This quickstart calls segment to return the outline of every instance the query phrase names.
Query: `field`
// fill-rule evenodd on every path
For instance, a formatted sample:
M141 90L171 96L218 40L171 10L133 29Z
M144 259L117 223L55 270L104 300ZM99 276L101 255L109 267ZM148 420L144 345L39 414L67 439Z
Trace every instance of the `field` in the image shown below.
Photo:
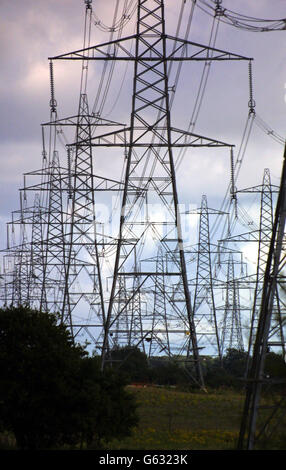
M133 431L132 435L119 442L115 440L107 444L106 449L111 450L123 449L128 450L236 450L241 418L242 409L244 402L244 394L229 390L215 391L206 393L202 391L192 392L185 392L170 388L152 387L139 388L130 386L130 392L135 394L138 405L139 424ZM273 437L267 437L266 441L260 443L260 449L277 450L286 450L286 420L285 416L280 421L279 428Z
M230 450L236 448L241 416L241 411L244 399L243 395L235 392L226 391L213 393L197 392L185 392L169 388L151 387L139 388L130 386L130 392L135 394L138 405L139 423L129 438L119 442L115 440L108 444L108 449L151 450L155 449L168 450Z
M185 392L175 388L154 386L139 387L130 385L128 388L131 394L135 395L138 406L139 423L130 436L120 441L114 440L105 444L103 449L110 450L236 450L241 419L242 409L244 402L244 393L227 389L204 392L200 391ZM266 440L260 444L260 449L275 450L286 450L286 418L284 414L279 421L279 428L272 437L268 436ZM9 434L3 433L0 436L0 449L14 448L15 443Z

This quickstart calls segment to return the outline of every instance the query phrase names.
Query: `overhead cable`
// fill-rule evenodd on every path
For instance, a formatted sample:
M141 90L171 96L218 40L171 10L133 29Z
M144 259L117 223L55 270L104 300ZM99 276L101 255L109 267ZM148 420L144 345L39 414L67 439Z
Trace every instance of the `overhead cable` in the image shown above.
M221 0L192 0L193 3L197 4L198 7L207 14L212 16L219 14L221 21L237 28L253 32L259 32L280 31L286 29L286 18L276 20L259 18L249 16L241 14L231 10L222 7Z

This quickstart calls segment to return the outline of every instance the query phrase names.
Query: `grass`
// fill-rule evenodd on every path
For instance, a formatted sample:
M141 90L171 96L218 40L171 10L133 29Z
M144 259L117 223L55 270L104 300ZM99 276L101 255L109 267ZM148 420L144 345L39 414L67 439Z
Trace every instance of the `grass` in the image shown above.
M200 391L188 392L166 387L151 387L139 388L128 386L130 393L135 395L138 406L139 423L133 430L131 436L120 441L115 439L105 444L105 450L236 450L245 394L241 392L226 390L204 392ZM260 444L260 449L286 449L286 418L285 414L279 417L279 429L275 431L274 438L269 437ZM1 433L0 438L0 449L14 448L15 444L14 439L7 433ZM270 405L270 400L262 402Z
M223 450L236 448L244 396L238 393L229 391L208 393L200 392L185 392L174 389L150 387L142 388L130 388L131 393L135 394L138 405L139 424L133 431L131 436L121 441L114 440L107 445L109 450L122 449L137 450L135 449L162 450Z

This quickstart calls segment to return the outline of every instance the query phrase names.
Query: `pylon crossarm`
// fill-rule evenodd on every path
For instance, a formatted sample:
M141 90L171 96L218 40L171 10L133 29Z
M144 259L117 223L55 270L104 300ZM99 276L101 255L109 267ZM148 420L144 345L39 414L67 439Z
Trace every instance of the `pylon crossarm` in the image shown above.
M152 36L145 35L150 41L150 37L157 37L157 41L166 40L166 49L172 48L172 52L166 54L165 60L172 61L188 61L192 60L199 61L245 60L248 61L253 59L251 58L220 49L164 34L161 34L158 39L158 31ZM139 59L131 53L132 45L136 40L140 39L144 42L144 35L134 35L89 47L62 54L49 58L49 60L102 60L106 61L113 60L118 60L135 61ZM146 42L148 45L144 51L144 60L151 62L157 61L160 56L157 49ZM150 53L153 49L154 55L147 56L146 51ZM123 52L124 55L119 55L119 52ZM142 53L139 58L143 58ZM174 43L176 46L174 49Z
M127 127L114 131L94 136L89 140L81 140L81 146L112 147L137 147L168 148L169 146L181 148L186 147L233 147L233 144L228 143L197 134L192 133L172 127L170 127L171 142L159 132L166 131L166 127L157 126L153 124L150 126L141 126ZM151 135L158 137L158 141L150 141L148 136ZM77 146L77 143L75 142L68 145L71 147ZM132 141L130 141L130 135L131 131L134 135Z

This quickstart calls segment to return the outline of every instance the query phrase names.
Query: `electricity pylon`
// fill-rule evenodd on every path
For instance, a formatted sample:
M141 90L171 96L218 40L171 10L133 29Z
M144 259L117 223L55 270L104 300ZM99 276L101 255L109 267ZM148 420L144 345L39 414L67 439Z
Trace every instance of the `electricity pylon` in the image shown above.
M280 395L279 391L272 395L274 399L272 406L262 406L262 392L268 389L268 401L269 399L269 389L276 384L285 383L285 378L279 377L270 377L265 374L265 363L268 351L273 344L283 352L285 357L285 341L284 337L285 319L281 311L275 312L273 308L278 285L284 279L283 272L285 265L285 232L286 210L286 147L285 145L280 185L268 254L264 275L260 307L251 361L247 376L245 401L241 424L238 449L254 449L263 437L269 438L285 414L285 393ZM263 408L264 414L260 412Z
M62 315L71 318L73 310L84 298L88 297L92 306L97 310L99 318L103 321L104 315L104 307L103 292L101 280L101 274L99 266L100 262L98 249L96 232L97 230L95 218L95 197L93 171L93 161L92 148L85 146L82 148L81 144L82 140L91 139L91 125L86 93L81 93L80 98L76 130L76 139L74 161L72 170L71 186L69 189L69 196L71 204L70 211L70 215L66 221L66 231L65 235L66 241L68 247L67 252L64 293L62 308ZM82 292L74 287L82 280L85 285L85 291Z
M33 218L34 208L27 207L27 200L25 192L20 191L20 209L12 212L12 221L7 223L7 247L3 252L5 253L4 257L2 295L5 305L11 305L16 306L25 305L29 305L30 300L31 246L29 236L29 224L31 228Z
M41 299L41 294L43 282L43 276L45 263L43 246L44 232L45 209L41 205L40 197L39 193L36 193L34 199L34 204L32 216L31 227L30 255L29 266L28 293L27 304L34 308L39 308L40 306L39 299ZM46 299L44 299L44 309L47 311Z
M60 165L58 150L53 150L49 165L43 167L42 175L48 177L42 189L47 191L46 224L46 229L43 240L44 261L42 289L40 299L40 309L60 313L62 310L62 304L64 287L63 282L66 265L65 234L64 233L64 192L63 171Z
M273 195L278 192L279 188L271 183L270 171L266 168L264 171L262 186L257 188L252 188L252 192L261 192L260 203L260 215L258 237L258 252L256 270L256 282L255 286L250 330L248 352L248 357L250 358L253 350L259 312L261 305L261 299L263 287L263 280L266 268L273 227ZM277 287L273 301L273 308L277 313L280 308L280 303L278 291ZM241 192L245 192L248 190L244 190Z
M211 353L222 359L222 354L220 340L219 324L217 316L215 297L215 287L217 283L214 279L215 268L214 261L216 255L220 255L219 247L211 243L210 234L210 215L214 215L218 216L225 215L227 213L214 209L208 207L207 196L203 194L201 202L201 207L187 212L189 214L199 214L199 229L196 260L196 273L194 281L189 283L190 286L194 285L193 310L195 323L196 327L199 332L199 345L204 348L211 347Z
M108 307L104 321L104 332L102 348L102 361L103 367L110 350L110 333L120 314L118 310L120 291L120 277L124 276L128 282L127 291L132 292L127 302L132 302L143 286L149 297L147 304L153 306L154 287L158 278L164 274L156 271L156 262L147 270L142 261L150 256L150 252L156 253L159 245L169 257L164 276L166 288L167 311L171 322L170 329L173 333L170 339L172 354L185 352L192 355L196 370L196 381L203 383L187 275L174 160L174 148L197 146L212 147L232 147L226 143L188 132L172 127L169 102L169 87L167 71L167 61L245 60L249 58L168 36L165 31L164 0L138 0L136 31L135 35L53 57L52 60L79 60L87 62L91 60L125 60L134 62L134 77L130 126L101 134L97 132L91 136L86 135L86 147L121 147L127 149L124 185L121 206L118 241L114 264L113 279ZM141 334L139 343L143 349L146 338L150 336L151 326L150 321L143 318L134 323L134 330L130 332L136 345ZM164 212L165 220L159 229L157 220L151 220L148 215L148 204L159 204ZM139 181L140 188L134 192L134 184ZM131 43L135 43L135 53L131 52ZM138 216L143 213L143 219L138 222ZM134 292L134 278L138 279ZM184 336L188 330L190 341ZM176 297L171 294L177 289ZM85 145L82 139L81 148ZM136 328L140 323L140 331ZM166 229L164 234L162 228Z
M248 289L253 292L253 296L250 317L247 324L248 346L248 356L247 365L245 373L247 374L247 370L252 352L255 336L255 332L257 325L258 314L260 307L264 273L265 272L273 225L273 195L277 193L279 188L271 183L270 170L268 168L264 169L262 184L238 190L235 193L236 197L240 194L260 194L259 218L258 223L254 223L254 221L249 219L249 226L253 226L252 230L243 233L235 234L229 234L223 243L250 243L257 246L257 254L256 269L255 273L236 280L241 288ZM277 291L274 298L274 302L273 306L276 312L280 310L280 303L279 296ZM237 223L240 219L240 207L238 204L237 209Z
M154 305L151 317L152 324L151 331L148 356L151 357L162 352L169 357L171 356L171 352L169 336L169 326L167 312L166 287L164 274L161 276L157 276L155 280L154 293ZM166 271L166 260L164 255L162 246L160 245L158 249L156 264L156 272L165 273Z
M222 323L220 326L221 332L221 345L222 355L228 349L234 348L240 351L244 350L242 333L241 316L240 299L239 284L235 274L235 262L233 258L233 254L230 254L227 264L226 293L224 311Z

